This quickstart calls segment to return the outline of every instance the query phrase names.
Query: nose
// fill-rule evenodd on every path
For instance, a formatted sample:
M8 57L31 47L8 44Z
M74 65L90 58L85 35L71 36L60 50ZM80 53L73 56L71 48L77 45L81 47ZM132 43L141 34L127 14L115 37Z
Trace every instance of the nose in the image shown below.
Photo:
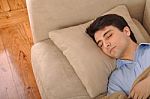
M104 44L105 48L109 48L111 45L111 43L109 42L105 42Z

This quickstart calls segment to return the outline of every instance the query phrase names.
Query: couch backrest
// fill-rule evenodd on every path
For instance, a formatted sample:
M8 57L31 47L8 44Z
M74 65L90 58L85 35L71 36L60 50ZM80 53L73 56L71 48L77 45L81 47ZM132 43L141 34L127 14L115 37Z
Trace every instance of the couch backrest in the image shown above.
M26 1L27 5L28 11L31 27L33 34L34 43L35 43L48 38L48 32L51 32L49 31L54 30L70 26L79 24L93 19L97 17L106 11L120 4L125 4L128 8L131 15L131 17L133 17L139 20L140 21L142 21L144 10L145 4L145 0L28 0Z

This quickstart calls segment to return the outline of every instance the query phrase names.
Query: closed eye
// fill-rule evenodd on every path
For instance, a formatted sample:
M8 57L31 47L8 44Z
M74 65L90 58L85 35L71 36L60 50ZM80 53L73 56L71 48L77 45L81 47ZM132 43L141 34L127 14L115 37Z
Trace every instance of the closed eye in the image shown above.
M108 33L105 35L105 39L109 39L112 35L112 33Z
M100 39L97 43L98 47L102 47L103 45L102 41Z

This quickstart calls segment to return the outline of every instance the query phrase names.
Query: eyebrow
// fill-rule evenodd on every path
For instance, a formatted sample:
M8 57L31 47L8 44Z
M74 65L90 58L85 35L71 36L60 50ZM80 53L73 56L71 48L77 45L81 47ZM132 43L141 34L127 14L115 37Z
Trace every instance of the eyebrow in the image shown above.
M108 32L112 31L113 30L109 30L105 32L103 36L104 38L105 36ZM100 40L99 40L95 43L100 44L98 43L102 41Z
M108 31L104 33L103 37L105 37L106 34L112 30L108 30Z

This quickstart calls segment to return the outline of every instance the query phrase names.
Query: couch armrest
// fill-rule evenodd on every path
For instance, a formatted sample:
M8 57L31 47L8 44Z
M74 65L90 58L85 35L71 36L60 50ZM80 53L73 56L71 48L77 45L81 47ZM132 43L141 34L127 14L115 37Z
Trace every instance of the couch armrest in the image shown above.
M90 99L90 98L84 87L78 77L75 73L72 67L69 63L66 58L53 43L50 39L40 42L35 44L32 48L31 57L32 55L32 62L33 70L37 83L38 86L42 97L42 99Z
M143 24L147 31L148 31L148 32L150 36L150 0L146 0L145 11L144 11Z

